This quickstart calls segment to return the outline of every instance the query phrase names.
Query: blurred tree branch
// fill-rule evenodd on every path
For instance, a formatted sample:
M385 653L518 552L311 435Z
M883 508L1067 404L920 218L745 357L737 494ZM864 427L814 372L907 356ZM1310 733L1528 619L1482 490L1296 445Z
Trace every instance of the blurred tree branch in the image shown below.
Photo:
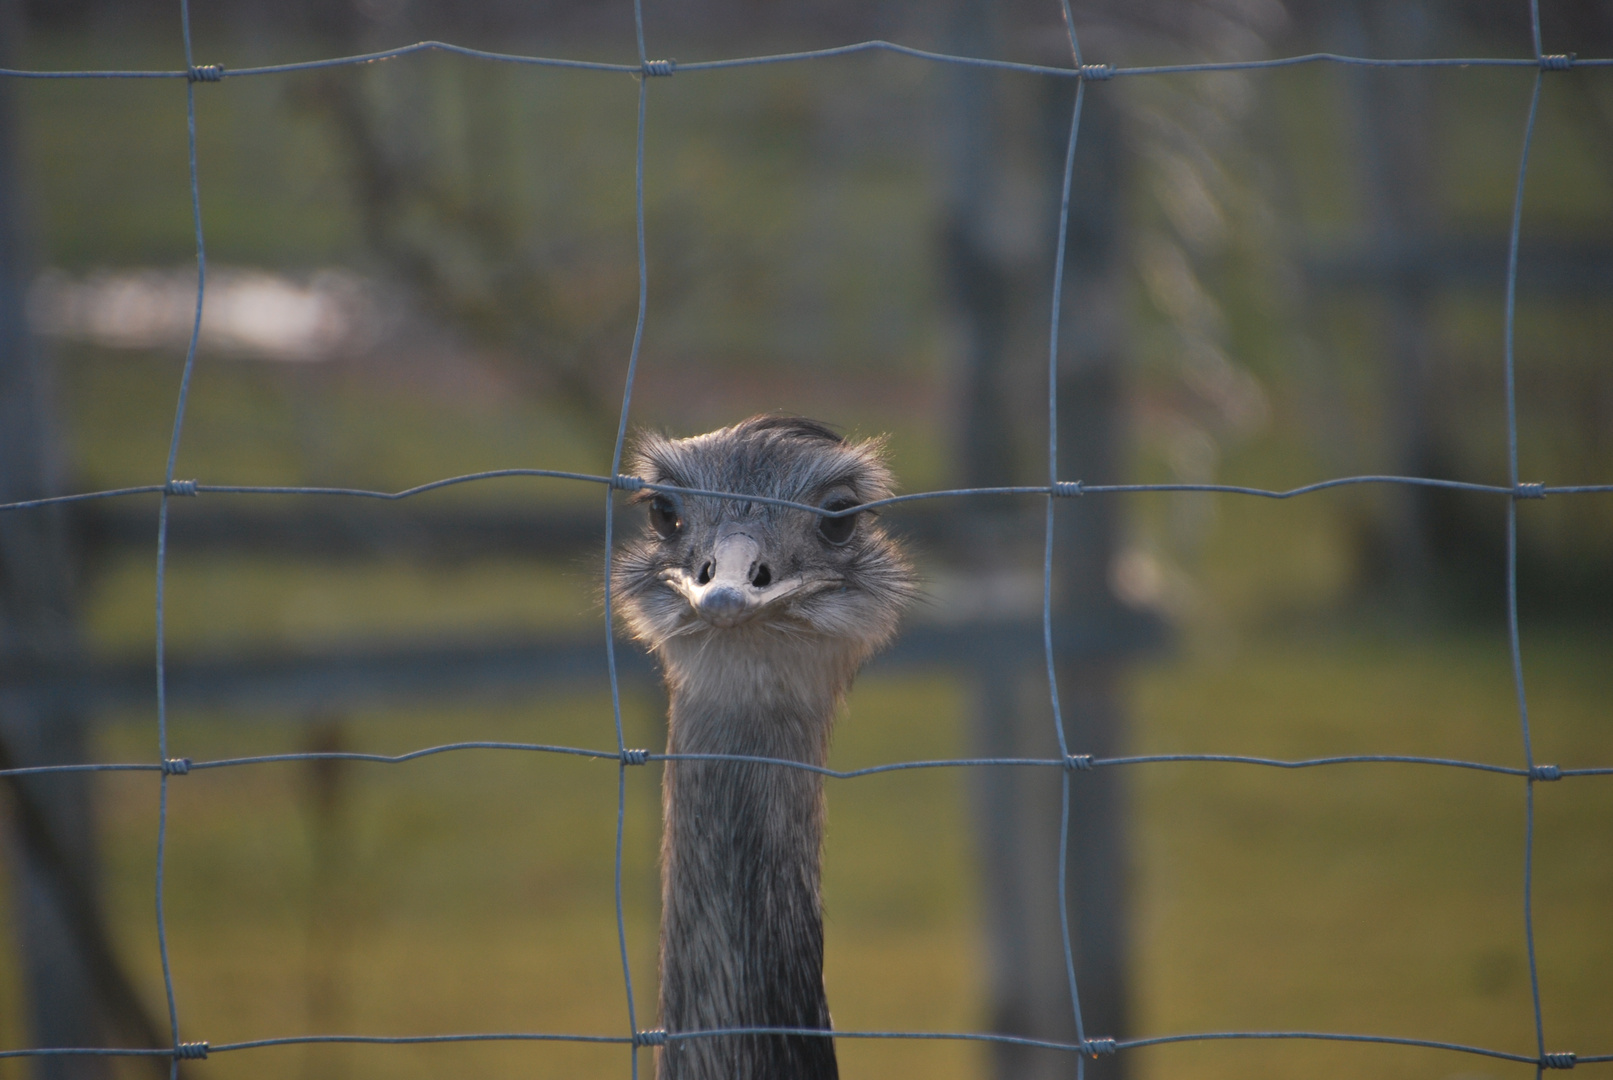
M627 274L579 302L562 280L565 269L532 250L515 220L515 211L487 187L460 188L434 166L431 155L387 136L388 118L364 96L362 82L347 72L334 72L318 78L297 100L333 125L345 150L353 198L367 246L397 278L423 300L437 318L471 336L478 344L525 361L515 373L518 383L548 389L588 428L614 431L620 388L599 377L602 371L614 371L625 358L627 336L636 308L636 289Z

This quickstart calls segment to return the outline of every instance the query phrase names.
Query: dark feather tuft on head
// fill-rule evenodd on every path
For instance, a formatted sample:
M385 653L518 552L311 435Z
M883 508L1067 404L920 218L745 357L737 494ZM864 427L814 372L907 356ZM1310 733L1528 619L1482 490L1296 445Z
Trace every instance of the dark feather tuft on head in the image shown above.
M788 414L759 414L733 425L732 430L737 434L776 432L782 435L807 440L814 440L837 444L844 443L844 437L826 424L812 419Z

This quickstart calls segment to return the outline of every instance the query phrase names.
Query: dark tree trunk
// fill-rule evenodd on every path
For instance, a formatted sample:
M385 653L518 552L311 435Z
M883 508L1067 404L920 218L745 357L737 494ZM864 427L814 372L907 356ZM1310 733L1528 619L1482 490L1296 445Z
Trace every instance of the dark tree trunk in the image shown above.
M1437 202L1433 195L1433 75L1425 69L1382 71L1352 68L1340 72L1352 123L1364 217L1360 242L1388 272L1381 283L1382 336L1387 367L1383 381L1389 437L1388 471L1405 476L1437 476L1448 463L1431 420L1429 389L1435 277L1429 264L1409 257L1430 248L1438 238ZM1353 0L1332 6L1325 34L1327 46L1356 56L1427 55L1439 4L1425 0ZM1425 608L1430 592L1432 517L1435 503L1421 487L1390 490L1383 540L1387 580L1376 583L1411 615Z
M33 1047L105 1046L114 1043L150 1047L168 1044L114 953L99 902L92 776L82 773L10 778L10 828L6 852L11 869L12 907L29 1006L30 1029L22 1042ZM0 504L60 493L51 396L42 362L26 323L25 295L30 269L29 246L20 206L14 81L0 79ZM79 660L69 528L58 509L0 512L0 667L73 671ZM0 768L89 761L87 719L70 697L73 680L21 684L0 693ZM39 1080L99 1080L112 1074L104 1057L51 1056L34 1059L31 1068ZM14 2L0 0L0 63L10 63L6 46L16 41L19 22ZM168 1077L169 1061L149 1056L141 1066Z
M960 481L970 486L1046 481L1041 416L1014 416L1007 392L1013 320L1047 320L1046 252L1032 272L992 248L988 225L999 162L1013 157L995 113L1000 76L963 69L953 74L948 128L951 187L943 233L960 352L957 385ZM1053 770L980 769L974 775L988 935L993 1030L1074 1043L1076 1032L1063 956L1057 876L1061 776ZM1060 479L1119 480L1124 338L1123 266L1119 237L1121 143L1118 116L1099 87L1087 95L1072 192L1060 364ZM1118 773L1107 771L1073 773L1067 897L1085 1032L1090 1039L1125 1034L1125 863L1122 844L1123 790ZM1101 628L1116 623L1107 579L1118 527L1118 503L1094 498L1059 505L1054 617ZM984 756L1056 756L1044 666L1038 656L1021 664L977 669L974 749ZM1115 656L1062 657L1058 666L1065 731L1072 753L1109 754L1119 747L1121 716L1115 688L1119 665ZM958 515L961 548L978 553L968 575L981 580L1041 558L1042 510L980 502ZM1074 87L1058 80L1047 87L1034 155L1051 199L1059 192ZM993 1051L995 1074L1003 1080L1075 1075L1069 1054L998 1045ZM990 55L996 33L990 4L959 0L948 47L974 55ZM1122 1058L1087 1060L1086 1075L1106 1080L1122 1076Z
M29 1044L37 1046L104 1046L107 1037L89 963L61 894L64 873L87 889L94 889L96 866L90 776L79 774L12 779L14 811L10 853L15 921L29 999ZM56 494L53 434L43 372L24 318L28 260L19 207L13 81L0 79L0 503ZM9 665L59 665L74 658L76 647L67 535L61 515L53 509L0 513L0 658ZM26 765L86 761L85 719L47 694L11 691L0 696L0 741L11 763ZM87 1080L109 1075L104 1063L92 1058L38 1058L33 1074L49 1080ZM14 42L18 20L12 4L0 4L0 42Z

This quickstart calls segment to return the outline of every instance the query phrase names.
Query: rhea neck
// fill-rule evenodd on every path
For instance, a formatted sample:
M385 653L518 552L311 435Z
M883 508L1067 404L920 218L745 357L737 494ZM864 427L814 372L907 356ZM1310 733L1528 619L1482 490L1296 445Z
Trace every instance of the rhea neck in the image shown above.
M668 763L664 778L663 903L661 1015L668 1033L734 1027L829 1028L830 1020L822 982L823 945L819 863L824 821L821 774L787 766L737 761L676 761ZM671 698L668 751L674 754L733 754L825 765L833 719L859 659L847 642L779 630L761 623L663 641L660 650ZM813 1036L729 1036L670 1041L660 1054L660 1080L824 1080L838 1076L831 1039Z

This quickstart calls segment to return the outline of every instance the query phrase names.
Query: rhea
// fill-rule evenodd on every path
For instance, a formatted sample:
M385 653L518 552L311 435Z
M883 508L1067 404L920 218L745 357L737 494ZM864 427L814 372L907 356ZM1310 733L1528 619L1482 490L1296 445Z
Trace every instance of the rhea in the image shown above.
M847 441L822 423L793 417L761 416L692 438L641 437L632 468L647 481L668 486L791 501L823 512L747 500L644 490L648 527L616 556L612 580L628 629L658 657L669 695L668 754L735 755L825 766L834 719L860 665L891 638L914 583L908 561L868 512L829 516L890 495L892 483L879 440ZM660 1016L668 1035L733 1028L831 1029L823 981L823 934L820 874L824 824L823 775L766 761L670 760L664 770ZM825 1080L838 1075L832 1038L807 1033L670 1037L658 1053L659 1080Z

